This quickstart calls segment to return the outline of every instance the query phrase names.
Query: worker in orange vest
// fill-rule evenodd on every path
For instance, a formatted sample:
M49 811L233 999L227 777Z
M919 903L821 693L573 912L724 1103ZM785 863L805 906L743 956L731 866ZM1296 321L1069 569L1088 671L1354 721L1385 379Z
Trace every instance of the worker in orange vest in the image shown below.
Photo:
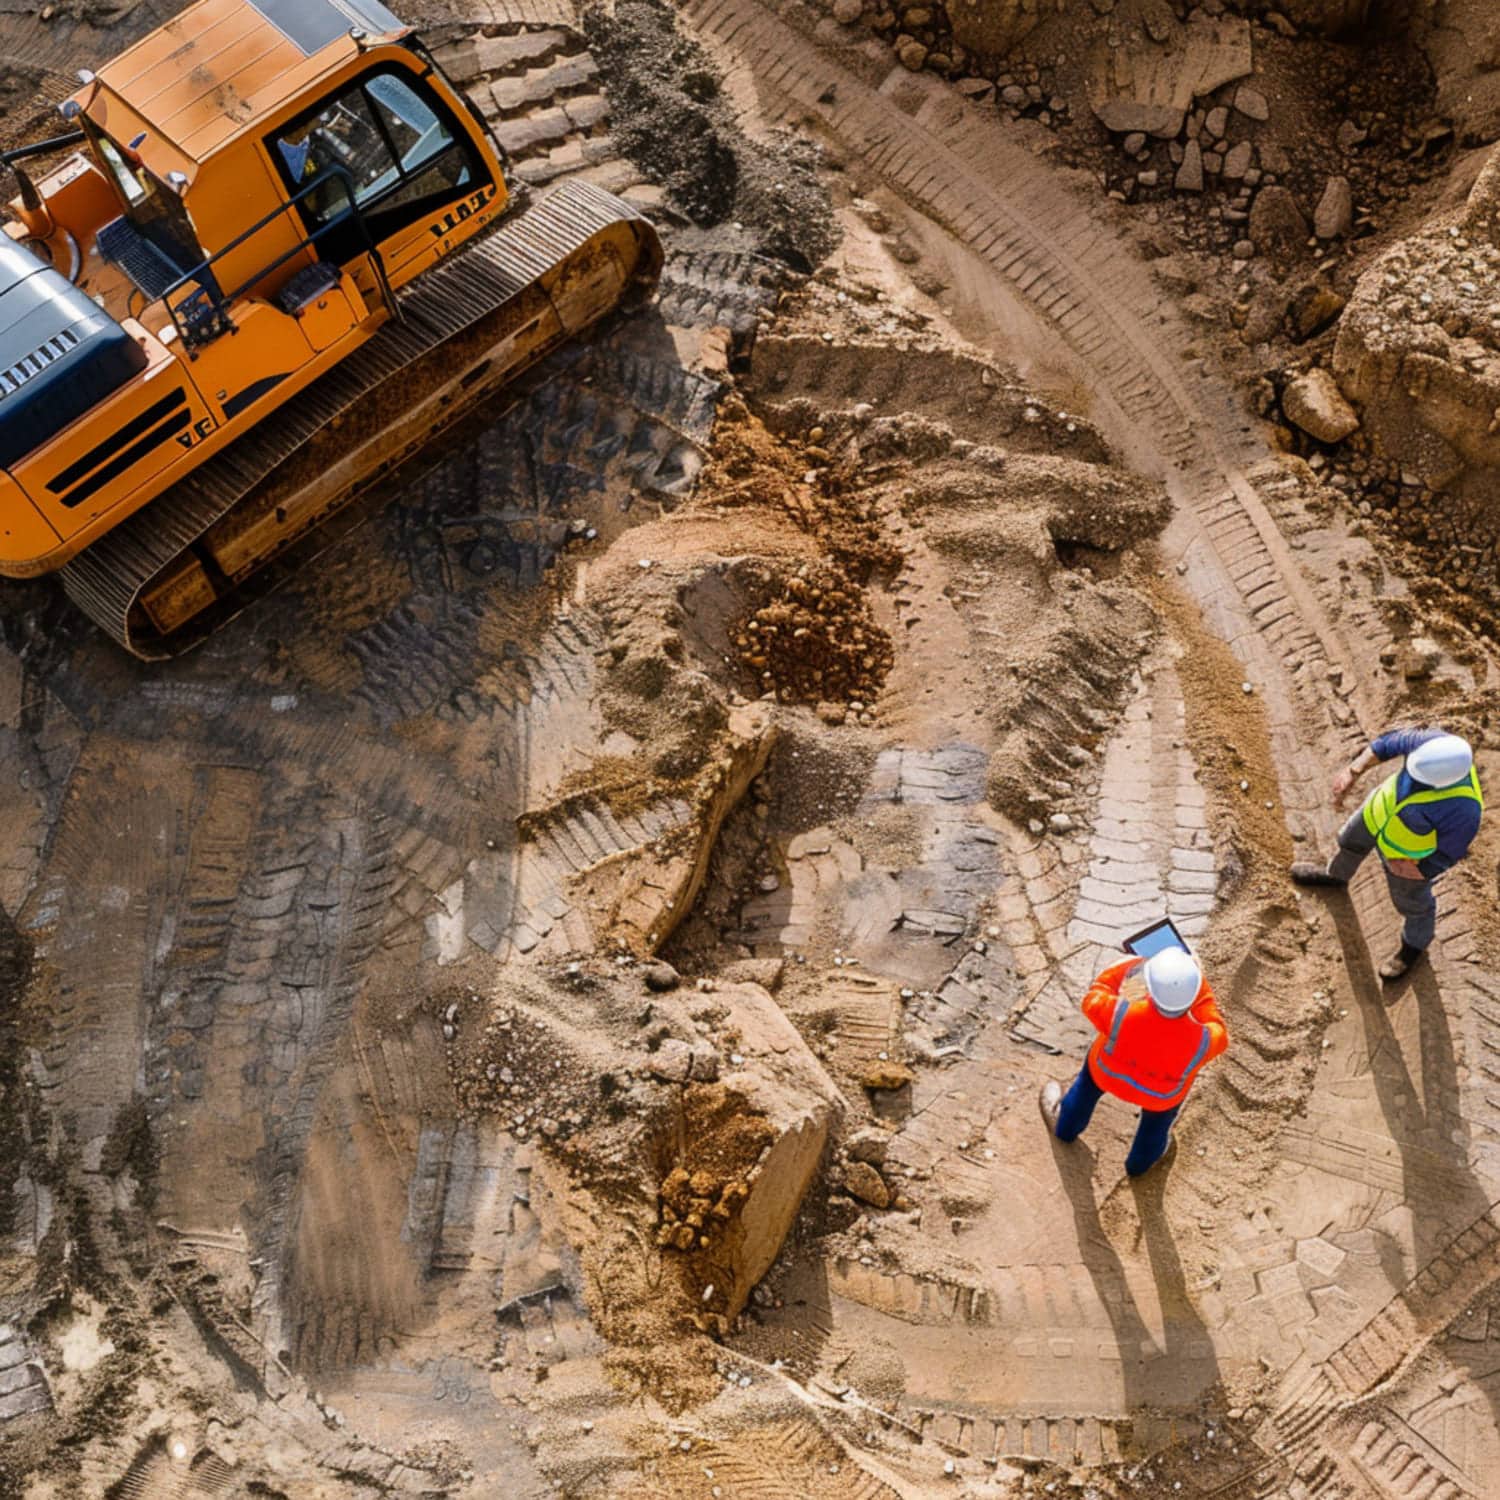
M1132 1002L1120 993L1125 979L1141 964L1138 958L1125 959L1101 972L1082 1001L1082 1011L1099 1033L1066 1097L1055 1079L1043 1084L1039 1100L1042 1116L1058 1140L1071 1143L1087 1128L1098 1100L1107 1092L1141 1109L1140 1122L1125 1165L1128 1176L1141 1176L1166 1153L1173 1123L1200 1068L1227 1049L1228 1033L1216 1000L1195 959L1183 948L1173 946L1153 955L1144 965L1146 995Z

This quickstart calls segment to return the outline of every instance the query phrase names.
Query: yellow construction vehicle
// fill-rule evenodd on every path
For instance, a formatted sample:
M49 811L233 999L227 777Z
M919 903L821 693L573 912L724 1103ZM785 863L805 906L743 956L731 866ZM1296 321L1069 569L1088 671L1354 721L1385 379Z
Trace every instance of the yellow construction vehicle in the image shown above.
M201 0L99 71L62 107L69 133L4 154L20 185L0 254L0 574L24 578L60 569L69 596L119 642L141 657L165 656L199 639L243 603L251 580L476 403L657 277L662 255L653 227L623 202L585 183L568 183L526 210L511 213L501 154L478 111L447 81L416 35L376 0ZM23 163L77 146L76 152L35 181Z

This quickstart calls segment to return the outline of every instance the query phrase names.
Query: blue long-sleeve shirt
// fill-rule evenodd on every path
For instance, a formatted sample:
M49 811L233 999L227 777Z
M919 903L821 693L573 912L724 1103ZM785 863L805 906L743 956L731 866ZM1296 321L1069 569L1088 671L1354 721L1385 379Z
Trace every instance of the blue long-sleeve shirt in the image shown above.
M1417 863L1424 878L1434 878L1464 858L1480 827L1481 807L1473 798L1462 797L1408 807L1402 813L1402 820L1415 832L1434 832L1438 840L1436 851ZM1382 762L1408 755L1420 745L1447 733L1438 728L1391 729L1371 742L1371 752ZM1431 789L1414 780L1404 766L1398 774L1397 800L1407 798L1415 791Z

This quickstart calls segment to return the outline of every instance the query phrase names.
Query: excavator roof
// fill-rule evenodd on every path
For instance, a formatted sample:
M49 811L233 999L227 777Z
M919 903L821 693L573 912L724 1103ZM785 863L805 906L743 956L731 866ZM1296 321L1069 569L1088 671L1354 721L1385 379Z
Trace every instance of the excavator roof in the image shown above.
M143 158L151 160L154 146L189 170L207 159L247 126L306 94L321 77L353 54L352 30L358 28L371 42L394 39L410 30L378 0L200 0L106 65L98 74L103 97L80 95L90 116L110 130L109 115L117 113L158 139L143 147Z

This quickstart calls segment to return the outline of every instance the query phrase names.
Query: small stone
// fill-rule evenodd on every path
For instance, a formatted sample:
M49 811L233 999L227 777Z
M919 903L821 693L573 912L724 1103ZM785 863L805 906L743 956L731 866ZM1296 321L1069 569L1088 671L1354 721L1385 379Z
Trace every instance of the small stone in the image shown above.
M1248 260L1253 258L1256 252L1254 242L1248 239L1243 239L1235 242L1232 253L1235 258L1242 260Z
M1341 176L1329 177L1314 214L1314 230L1318 238L1327 240L1346 235L1352 223L1353 211L1352 191L1348 179Z
M928 57L928 49L922 44L911 38L898 48L897 55L901 64L909 70L915 72L921 71L925 65Z
M1063 813L1053 813L1048 820L1048 827L1052 833L1061 835L1071 832L1074 827L1074 822L1070 815Z
M1282 398L1283 411L1289 421L1320 442L1339 443L1359 428L1359 418L1343 395L1332 375L1319 366L1296 377L1288 383Z
M887 1132L871 1127L863 1127L851 1133L845 1143L845 1150L853 1161L867 1162L877 1167L883 1165L888 1153L890 1137Z
M867 1068L861 1080L863 1088L875 1091L892 1091L901 1089L911 1083L915 1076L911 1069L898 1062L890 1061L876 1061Z
M1234 101L1234 108L1248 119L1264 122L1269 118L1269 104L1263 93L1243 85L1237 90Z
M665 992L675 989L680 982L680 976L673 966L667 962L658 960L645 966L641 973L648 989L657 992Z
M651 1074L661 1081L682 1083L687 1081L692 1072L694 1059L692 1047L686 1042L673 1038L668 1038L662 1042L655 1053L651 1056L649 1065Z
M1227 129L1228 119L1228 109L1224 106L1217 106L1209 110L1205 118L1204 128L1211 137L1216 140L1223 138Z
M1135 157L1145 149L1147 138L1143 132L1136 131L1126 135L1123 141L1123 149L1126 154Z
M1230 149L1224 158L1223 175L1228 180L1237 181L1242 179L1251 166L1254 148L1250 142L1240 142Z
M844 724L848 713L848 708L846 704L829 701L822 701L817 704L816 713L823 722L836 727Z
M1442 653L1435 641L1427 637L1415 637L1406 644L1399 658L1403 677L1409 681L1424 680L1431 677L1441 662Z
M857 1160L850 1163L844 1170L844 1188L850 1195L879 1209L888 1208L890 1201L889 1188L875 1167L864 1161Z
M836 21L844 25L850 25L858 21L863 12L863 5L862 0L834 0L833 13Z
M1340 126L1336 135L1336 144L1341 152L1348 153L1368 139L1368 130L1361 128L1353 120L1345 120Z
M1204 188L1204 173L1203 154L1200 147L1196 141L1191 141L1185 148L1182 164L1176 173L1174 184L1178 191L1201 193Z

